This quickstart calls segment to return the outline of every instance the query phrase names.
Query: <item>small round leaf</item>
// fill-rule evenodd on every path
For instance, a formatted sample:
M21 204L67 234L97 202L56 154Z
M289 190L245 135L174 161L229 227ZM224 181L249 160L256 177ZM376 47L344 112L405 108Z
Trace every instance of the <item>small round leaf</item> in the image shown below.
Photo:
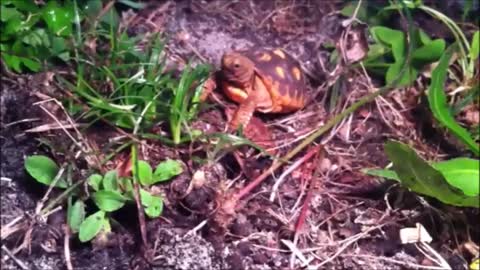
M105 212L101 211L99 211L89 216L84 220L80 226L79 231L79 238L81 242L85 242L89 241L95 237L101 230L104 224L105 216Z

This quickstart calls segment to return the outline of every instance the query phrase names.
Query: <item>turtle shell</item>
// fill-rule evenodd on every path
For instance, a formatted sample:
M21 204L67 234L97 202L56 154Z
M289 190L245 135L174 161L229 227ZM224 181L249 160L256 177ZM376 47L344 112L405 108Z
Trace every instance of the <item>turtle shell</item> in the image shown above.
M255 65L255 73L272 86L268 89L274 101L278 106L277 110L273 109L272 112L277 111L286 112L296 110L303 107L305 103L306 88L305 87L305 78L299 63L291 56L280 49L257 49L244 52L243 54L251 60Z

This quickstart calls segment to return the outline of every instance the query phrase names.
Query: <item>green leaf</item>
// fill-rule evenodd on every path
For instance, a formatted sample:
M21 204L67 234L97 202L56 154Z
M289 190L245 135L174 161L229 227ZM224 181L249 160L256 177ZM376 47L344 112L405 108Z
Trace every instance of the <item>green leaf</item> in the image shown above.
M93 199L98 208L106 212L112 212L117 210L124 206L125 202L127 199L122 195L118 192L109 190L102 190L95 192L93 195Z
M18 73L20 73L22 71L20 66L21 64L21 59L18 57L17 56L8 54L9 53L2 52L1 55L2 59L4 60L8 67L13 69Z
M456 158L450 160L432 163L431 166L440 172L445 178L448 183L453 186L460 189L465 195L472 196L478 196L480 192L479 183L478 179L480 179L480 164L479 160L464 158ZM364 169L363 173L401 182L398 176L393 170L381 169Z
M400 180L395 172L396 171L385 169L363 169L362 172L363 173L374 176L385 178L391 180L395 180L400 182Z
M372 61L382 56L387 52L384 45L378 44L371 44L373 45L369 46L369 50L367 54L367 59L364 61Z
M3 22L5 22L11 19L12 18L21 18L24 16L15 8L0 7L0 20Z
M161 197L156 196L152 195L148 192L142 189L140 189L140 193L141 201L142 205L146 207L145 212L149 217L154 218L160 216L163 210L163 201Z
M480 161L478 160L467 158L456 158L450 160L434 163L433 167L441 172L446 179L451 185L456 187L462 190L465 195L472 196L478 196L480 192L479 182L480 176Z
M83 201L81 200L77 200L72 206L68 208L67 222L69 226L73 233L77 233L79 231L80 227L80 226L83 222L85 218L85 205Z
M461 190L449 184L441 173L422 159L408 146L398 142L388 141L385 146L385 150L387 155L393 164L393 169L397 174L403 185L415 192L435 198L447 204L458 206L480 207L479 202L479 196L474 197L465 195Z
M66 36L71 35L72 32L73 14L72 10L66 6L64 7L59 6L58 1L49 1L44 7L42 11L42 16L48 27L51 31L58 35L62 36Z
M431 84L428 91L428 99L430 108L435 118L452 133L465 144L478 156L480 153L478 144L473 140L469 132L458 124L450 112L444 90L444 85L449 65L449 61L452 55L452 46L443 54L436 68L433 70L431 78Z
M472 61L474 61L479 57L480 39L480 32L478 31L476 31L473 36L470 51L470 57Z
M439 60L442 55L445 49L445 41L442 39L437 39L413 51L412 56L412 63L416 65L421 65L431 63Z
M357 8L358 2L349 2L348 4L344 6L340 12L343 16L348 17L352 17L354 13L356 8ZM362 2L361 6L359 8L357 13L356 18L362 21L366 22L368 18L367 15L367 13L366 2Z
M155 170L152 184L163 181L165 181L169 179L182 173L183 171L181 164L177 161L169 159L168 159L158 164L158 165Z
M138 177L141 184L145 186L151 185L153 181L153 177L152 179L153 174L151 166L145 161L141 160L139 160L138 163ZM132 171L134 174L136 173L135 166L132 167Z
M418 71L413 67L406 67L406 69L397 83L398 88L399 87L403 86L407 86L414 82L418 75ZM401 72L404 65L404 63L402 62L397 62L395 63L390 65L385 76L386 83L389 84L393 83Z
M124 192L129 192L133 190L133 186L132 182L130 178L122 177L118 179L118 183L121 188Z
M2 35L7 35L5 36L17 34L22 31L27 29L24 29L23 26L23 22L20 18L16 17L14 17L8 21L3 31Z
M102 8L102 1L100 0L89 0L84 6L82 10L86 15L87 17L94 18L101 12Z
M47 34L45 30L46 29L34 29L36 30L30 32L26 35L23 37L22 41L27 44L35 47L36 46L43 46L48 47L50 46L50 42Z
M33 13L37 13L38 11L38 6L33 2L35 1L21 1L15 0L11 2L18 10ZM3 3L3 0L2 1Z
M25 162L25 167L28 173L36 180L41 183L49 186L53 181L59 171L59 168L55 162L49 158L45 156L39 155L34 155L28 157ZM67 184L64 179L59 179L55 186L61 188L66 188Z
M371 32L374 38L380 43L387 45L389 45L392 49L393 56L396 62L401 62L405 59L405 55L406 51L405 46L406 43L405 34L401 31L396 30L381 26L376 26L371 28Z
M432 40L423 30L419 29L418 28L419 32L419 38L422 44L424 45L428 44L433 41Z
M56 56L65 51L68 50L67 46L65 42L65 39L60 37L54 37L52 40L52 54Z
M40 62L37 61L39 60L27 58L22 57L20 58L23 64L32 71L37 72L41 69L41 65Z
M105 175L103 179L103 187L105 190L114 191L118 190L118 185L117 181L118 179L116 170L109 170Z
M96 191L98 191L100 189L100 185L102 181L103 177L102 175L98 174L92 174L88 179L87 181L90 186Z
M96 212L96 213L89 216L84 220L80 226L79 231L79 238L81 242L85 242L89 241L95 237L101 230L104 224L105 216L105 212L101 211Z
M105 24L110 28L110 27L113 28L113 31L117 31L116 30L119 24L120 18L120 17L118 14L115 9L111 8L100 18L100 22L104 23ZM111 29L106 29L109 30Z

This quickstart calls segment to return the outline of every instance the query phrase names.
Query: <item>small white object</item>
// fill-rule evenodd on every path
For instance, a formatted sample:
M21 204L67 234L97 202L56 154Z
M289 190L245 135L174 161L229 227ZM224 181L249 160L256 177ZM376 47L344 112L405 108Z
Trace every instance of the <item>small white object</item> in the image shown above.
M402 244L413 243L424 242L429 243L433 240L432 238L423 225L419 223L416 223L416 227L414 228L404 228L400 230L400 236L401 242Z

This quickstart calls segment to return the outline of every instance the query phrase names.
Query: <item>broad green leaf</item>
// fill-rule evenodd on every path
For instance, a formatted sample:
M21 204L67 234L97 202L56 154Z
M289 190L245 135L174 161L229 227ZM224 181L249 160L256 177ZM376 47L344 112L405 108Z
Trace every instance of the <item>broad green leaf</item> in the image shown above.
M480 168L480 164L479 160L464 158L456 158L450 160L432 163L431 166L440 172L445 178L449 184L461 190L465 195L472 196L478 196L480 192L479 190ZM398 176L393 170L383 169L364 169L363 172L370 175L381 177L392 180L401 182Z
M12 18L21 18L23 17L21 13L15 8L0 7L0 21L5 22L11 19Z
M81 200L77 200L72 206L68 208L67 222L69 226L73 233L77 233L79 230L80 226L84 220L85 218L85 205L83 201Z
M352 17L354 13L356 8L357 8L358 2L349 2L348 4L344 6L340 12L343 16L348 17ZM367 15L367 13L366 2L362 2L362 3L358 10L356 17L357 18L362 21L366 22L368 18Z
M405 59L405 55L406 51L405 46L406 42L405 35L402 31L396 30L381 26L376 26L371 28L372 35L378 42L387 45L389 45L392 49L393 56L396 62L401 62Z
M125 192L129 192L133 190L133 186L132 181L130 178L122 177L118 179L118 185L119 185L121 190Z
M416 154L415 151L406 145L396 142L390 141L385 144L385 150L387 155L393 164L393 169L397 174L403 185L415 192L435 198L447 204L458 206L480 207L479 204L479 196L474 197L465 195L461 190L449 184L441 173L430 165Z
M21 62L20 58L14 55L9 54L2 51L1 56L3 60L4 60L8 67L12 68L14 70L18 73L22 72L21 71L21 66L20 68Z
M163 210L163 201L161 197L156 196L152 195L148 192L142 189L140 189L140 193L141 201L142 205L146 207L145 212L149 217L154 218L160 216Z
M88 0L84 6L82 10L87 16L91 18L95 18L98 15L102 9L102 1L100 0Z
M104 224L105 216L105 212L101 211L96 212L96 213L89 216L84 220L80 226L79 231L79 238L81 242L85 242L89 241L95 237L101 230Z
M455 119L451 114L447 103L447 99L444 90L444 85L449 65L449 61L452 55L452 48L449 48L442 56L437 67L433 70L431 78L431 84L428 91L428 98L430 109L437 120L466 145L478 156L480 153L479 146L472 138L469 132L458 124Z
M110 8L100 19L101 23L102 23L106 24L108 28L107 30L110 30L112 27L115 32L119 24L120 18L116 10L112 8Z
M412 56L412 63L416 65L421 65L431 63L439 60L442 55L445 49L445 41L442 39L437 39L413 51Z
M432 40L423 30L419 29L419 38L423 45L430 44L428 43L432 42Z
M479 57L480 39L480 32L478 31L476 31L473 36L470 51L470 57L472 61L474 61Z
M367 54L367 58L366 58L365 62L374 60L381 56L383 56L386 52L386 50L384 46L380 44L373 44L369 46L369 50Z
M31 13L35 13L38 12L38 6L33 2L35 1L25 1L15 0L11 2L18 10L22 11L26 11ZM3 3L3 0L2 1Z
M39 60L27 58L22 57L20 58L23 64L32 71L37 72L41 69L41 64L37 61Z
M140 160L138 162L138 177L141 184L145 186L151 185L153 181L153 172L151 167L146 161ZM135 173L136 173L135 166L132 167L132 172Z
M118 179L116 170L109 170L105 175L102 182L103 186L103 189L106 190L114 191L118 190L118 185L117 181Z
M480 169L480 161L478 160L467 158L457 158L449 160L435 163L434 162L433 167L442 173L443 175L450 184L462 190L465 195L472 196L478 196L480 193L479 189Z
M60 57L59 54L64 52L68 49L64 38L59 37L55 37L53 38L52 39L52 46L51 51L52 49L52 54L58 57ZM64 60L63 58L62 60Z
M42 11L42 16L48 27L51 31L58 35L63 36L67 36L72 34L73 13L71 9L65 6L65 7L60 6L57 1L49 1L44 7Z
M6 35L6 36L10 35L14 35L19 33L27 29L24 28L24 23L21 19L21 18L14 17L7 22L5 28L2 29L3 31L2 35Z
M25 162L25 167L27 171L34 179L43 184L48 185L52 183L56 176L59 171L59 168L55 162L49 158L45 156L39 155L34 155L28 157ZM64 188L68 187L64 179L59 179L56 184L56 187Z
M101 190L96 192L92 195L94 201L98 208L106 212L112 212L117 210L124 206L125 202L127 199L122 195L118 192L109 190Z
M100 185L102 181L103 177L102 175L98 174L93 174L88 178L87 182L89 186L90 185L95 191L98 191L100 189Z
M181 164L177 161L169 159L167 159L159 164L156 168L153 176L153 180L152 184L159 182L168 180L169 179L182 173L183 171Z
M407 86L414 82L418 75L418 71L413 67L409 67L407 66L402 76L397 83L397 87L403 86ZM394 82L400 74L405 63L401 62L397 62L392 64L391 64L387 71L385 79L387 84L390 84Z
M45 29L34 29L36 30L30 32L26 35L23 37L22 41L27 44L35 47L36 46L42 46L49 47L50 45L50 41L46 32Z

